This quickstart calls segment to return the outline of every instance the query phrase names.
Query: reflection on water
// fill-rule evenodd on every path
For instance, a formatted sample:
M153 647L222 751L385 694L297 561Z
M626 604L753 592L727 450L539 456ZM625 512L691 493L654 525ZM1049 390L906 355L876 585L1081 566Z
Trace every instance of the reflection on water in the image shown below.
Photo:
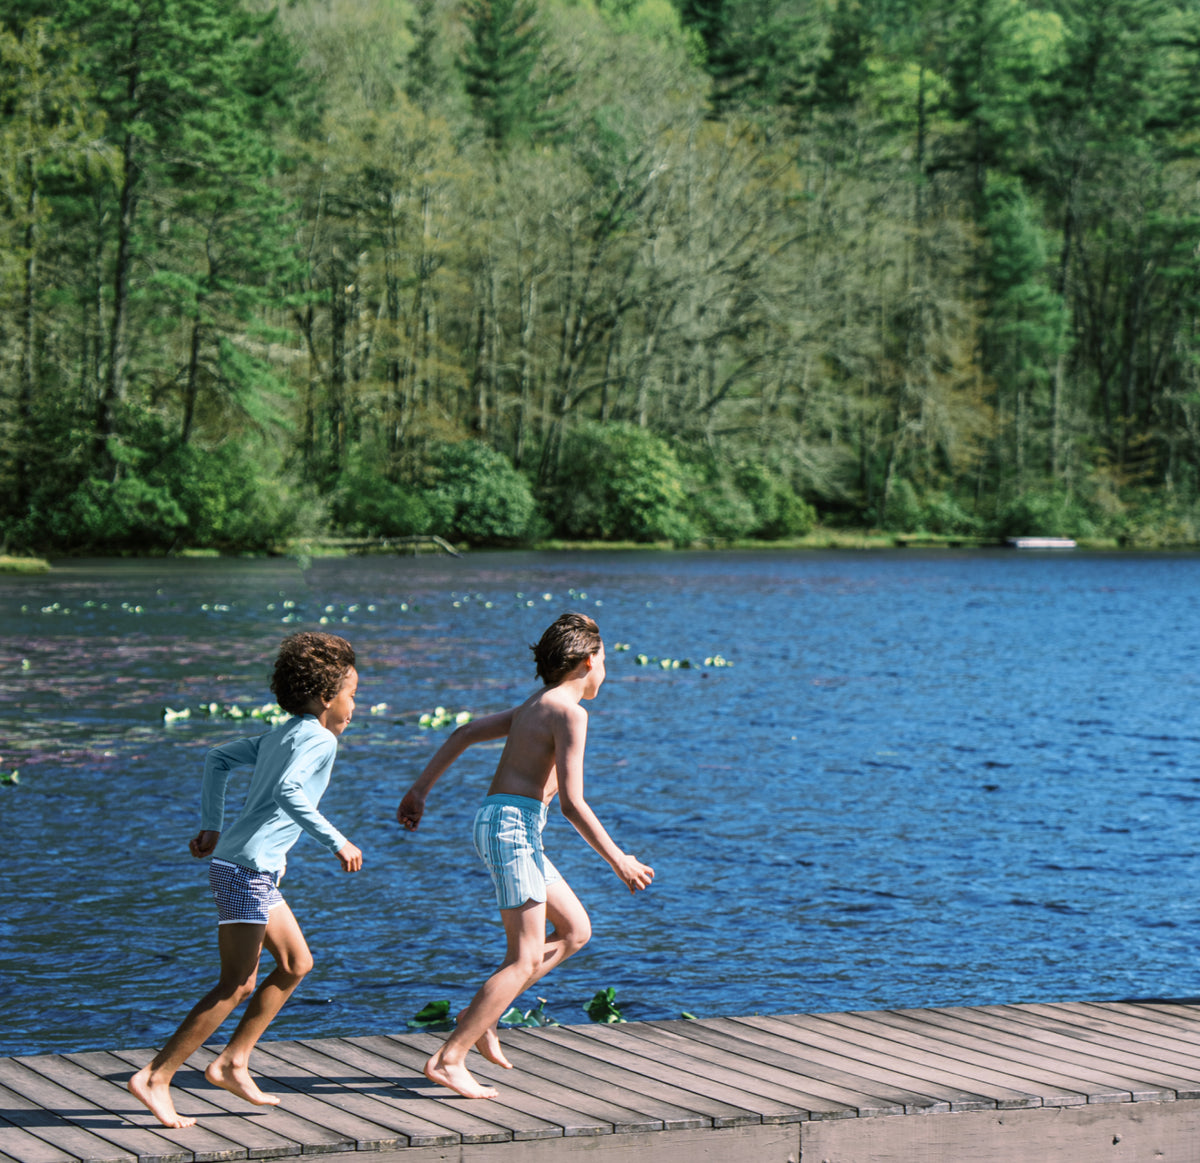
M215 976L214 923L202 866L189 857L204 749L250 726L198 715L164 726L162 707L263 703L274 648L284 632L321 621L349 637L360 654L359 714L345 735L324 810L366 854L363 873L345 877L334 858L303 838L293 850L284 889L316 953L317 967L271 1031L278 1038L393 1031L430 999L463 1004L503 950L489 882L470 848L469 822L497 755L495 746L469 752L436 789L420 832L407 836L393 824L396 802L444 733L420 729L418 715L437 706L486 713L521 699L534 682L527 646L562 609L583 608L597 616L609 647L609 681L590 709L587 794L618 841L657 868L654 888L633 898L554 811L546 845L593 915L594 942L540 985L551 1015L575 1023L594 992L611 985L627 1018L1194 994L1192 939L1200 785L1199 557L947 553L475 555L466 558L288 561L68 562L42 578L0 577L0 772L20 771L19 785L0 787L0 830L11 876L0 920L0 1054L160 1043ZM691 661L690 669L638 664L635 655ZM717 653L734 665L704 666Z

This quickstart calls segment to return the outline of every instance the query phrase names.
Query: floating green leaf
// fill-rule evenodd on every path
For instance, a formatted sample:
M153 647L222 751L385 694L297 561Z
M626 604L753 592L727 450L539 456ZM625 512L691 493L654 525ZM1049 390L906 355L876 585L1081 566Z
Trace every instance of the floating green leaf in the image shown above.
M538 1006L523 1013L516 1007L512 1007L498 1020L507 1026L530 1027L556 1026L561 1024L545 1011L546 998L538 998Z
M425 1029L449 1026L450 1001L446 1000L441 1000L428 1003L411 1018L407 1022L408 1027Z
M7 774L0 774L0 785L9 786L14 786L20 784L19 769L15 769Z
M423 728L439 729L452 725L461 725L470 721L473 717L472 713L468 711L450 712L445 707L439 706L432 711L421 714L418 720L419 726Z
M609 987L605 990L598 991L594 996L583 1008L592 1021L605 1024L621 1023L625 1021L615 1001L615 987Z

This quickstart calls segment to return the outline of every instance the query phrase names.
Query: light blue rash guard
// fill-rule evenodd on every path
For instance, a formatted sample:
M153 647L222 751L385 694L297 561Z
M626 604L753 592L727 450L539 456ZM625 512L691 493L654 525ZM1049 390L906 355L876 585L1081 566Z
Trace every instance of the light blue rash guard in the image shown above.
M316 808L328 784L337 750L337 737L309 714L292 718L262 735L241 739L216 747L207 754L201 792L201 829L222 832L212 857L270 874L284 870L286 855L304 830L335 855L348 841ZM226 787L233 767L254 766L244 806L235 823L227 830L223 830Z

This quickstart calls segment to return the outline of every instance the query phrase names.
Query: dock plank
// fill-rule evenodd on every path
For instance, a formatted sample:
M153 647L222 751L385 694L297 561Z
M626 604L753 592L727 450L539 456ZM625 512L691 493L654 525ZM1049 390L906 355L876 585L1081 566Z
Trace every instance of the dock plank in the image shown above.
M44 1143L48 1149L65 1153L71 1158L89 1163L132 1163L137 1157L88 1130L72 1123L54 1111L4 1086L0 1086L0 1109L7 1125L0 1138L10 1156L21 1159L29 1146L24 1136L15 1134L11 1128L22 1131Z
M301 1071L297 1077L304 1079L304 1092L402 1135L407 1145L428 1146L449 1146L460 1142L459 1133L420 1116L413 1108L414 1095L406 1102L395 1093L398 1089L378 1080L346 1072L338 1059L322 1052L319 1040L272 1042L269 1047L272 1056Z
M534 1053L529 1048L529 1039L511 1036L508 1031L503 1031L500 1040L506 1055L520 1076L539 1077L565 1093L589 1095L614 1111L627 1111L631 1114L613 1125L617 1133L649 1131L691 1129L705 1124L706 1120L691 1111L622 1084L585 1074L546 1055Z
M178 1113L212 1121L223 1129L232 1125L234 1129L223 1131L231 1138L236 1137L246 1148L248 1159L275 1159L306 1153L332 1153L353 1150L353 1142L297 1115L283 1106L252 1108L243 1100L209 1083L203 1070L218 1052L212 1046L205 1046L192 1055L175 1075L172 1085L177 1092L175 1102ZM112 1056L136 1071L154 1057L155 1050L143 1049L111 1051ZM266 1081L255 1073L258 1082Z
M614 1105L587 1099L578 1092L564 1091L560 1086L548 1085L536 1074L519 1079L519 1091L514 1090L514 1073L483 1059L473 1057L470 1066L471 1072L478 1079L502 1090L498 1101L507 1104L515 1100L522 1104L532 1103L532 1109L545 1118L559 1122L565 1137L617 1134L628 1120L645 1121L637 1113ZM413 1034L408 1040L428 1056L441 1046L443 1038L432 1034Z
M508 1129L471 1114L449 1099L442 1101L436 1096L404 1085L396 1076L410 1073L393 1060L370 1049L368 1038L335 1038L304 1043L316 1048L341 1065L339 1076L344 1079L364 1078L386 1084L393 1101L401 1101L411 1104L414 1113L456 1135L461 1142L470 1144L512 1141L512 1134ZM434 1089L421 1074L408 1080L427 1091Z
M278 1106L253 1107L207 1082L202 1072L218 1048L203 1046L176 1076L177 1109L200 1119L196 1128L161 1128L124 1088L129 1074L150 1059L152 1050L121 1050L0 1058L0 1163L221 1163L323 1154L332 1163L350 1163L366 1150L382 1163L772 1163L811 1158L874 1163L919 1159L924 1163L1036 1158L1042 1163L1071 1163L1100 1157L1119 1163L1154 1157L1183 1159L1200 1136L1200 1007L1179 1002L1080 1002L735 1017L504 1030L500 1039L515 1068L509 1072L472 1054L471 1071L502 1090L496 1100L467 1100L429 1082L420 1071L442 1038L419 1032L263 1042L252 1060L259 1084L282 1099Z
M276 1093L282 1088L292 1093L281 1095L281 1101L310 1121L337 1131L351 1140L356 1151L383 1151L410 1145L408 1136L383 1121L378 1121L369 1113L370 1103L363 1103L359 1095L326 1093L320 1077L290 1062L284 1055L286 1051L280 1043L260 1043L253 1054L258 1071L271 1082Z
M20 1124L5 1117L0 1117L0 1125L5 1129L5 1145L12 1154L6 1157L22 1163L73 1163L73 1156L51 1142L26 1131Z
M181 1108L178 1094L176 1100L179 1113L201 1118L214 1130L243 1149L247 1159L276 1159L302 1153L302 1139L289 1138L277 1118L268 1123L265 1117L248 1117L248 1108L244 1101L208 1083L202 1071L188 1062L174 1075L173 1088L188 1097ZM145 1049L129 1051L111 1051L71 1057L92 1062L97 1073L106 1073L123 1086L130 1075L154 1058L154 1050ZM141 1113L135 1101L129 1096L129 1110Z
M539 1117L510 1103L492 1101L481 1103L464 1100L425 1078L421 1070L429 1054L408 1044L404 1035L368 1035L345 1039L349 1044L368 1050L379 1058L391 1060L397 1070L405 1071L404 1085L407 1089L438 1108L438 1114L427 1116L432 1119L447 1118L455 1113L474 1119L477 1125L470 1133L481 1135L479 1142L506 1141L528 1141L562 1138L562 1129L558 1124ZM460 1131L467 1143L466 1132Z
M27 1061L39 1061L40 1057L29 1059L0 1059L0 1083L13 1092L45 1109L52 1111L66 1121L89 1131L97 1138L105 1140L115 1149L112 1158L133 1157L145 1163L191 1163L192 1152L179 1146L176 1141L183 1131L170 1131L162 1127L163 1134L126 1124L124 1119L85 1099L26 1065Z
M865 1038L856 1039L829 1021L816 1017L810 1022L805 1015L787 1015L775 1018L748 1017L733 1020L793 1040L803 1047L804 1053L818 1061L829 1061L871 1083L893 1088L894 1093L904 1096L905 1113L944 1113L952 1110L995 1109L995 1101L953 1071L924 1064L911 1055L897 1054L889 1047L880 1048Z
M672 1040L640 1024L622 1024L575 1028L581 1035L631 1052L657 1065L659 1076L669 1080L682 1079L693 1085L696 1078L708 1078L741 1092L743 1104L755 1112L763 1123L801 1121L809 1117L809 1111L803 1104L803 1092L769 1082L738 1068L723 1064L703 1052L691 1053L692 1047L684 1038Z
M1178 1067L1187 1071L1189 1076L1200 1077L1200 1045L1186 1039L1150 1034L1089 1013L1081 1013L1066 1005L1053 1006L1024 1005L1000 1007L1018 1021L1049 1030L1068 1033L1072 1036L1092 1043L1112 1053Z
M602 1065L624 1071L634 1080L633 1085L641 1085L641 1080L660 1081L689 1098L680 1098L685 1105L692 1105L719 1129L763 1123L761 1113L753 1108L755 1097L745 1091L676 1067L668 1074L662 1070L658 1061L607 1042L589 1037L581 1027L544 1027L530 1032L531 1036L557 1045L594 1059Z
M712 1019L679 1027L678 1032L684 1036L727 1051L751 1062L760 1059L766 1064L791 1073L801 1085L818 1097L821 1106L814 1105L811 1113L814 1119L857 1116L871 1117L904 1114L906 1098L916 1100L924 1097L868 1085L860 1075L841 1069L833 1062L818 1062L804 1055L793 1040L775 1036L766 1030L752 1030L732 1019ZM880 1096L886 1090L887 1098Z
M958 1020L969 1022L973 1027L987 1031L988 1040L1009 1049L1033 1051L1064 1067L1087 1071L1102 1082L1126 1087L1135 1101L1171 1101L1178 1098L1200 1098L1200 1075L1165 1069L1165 1064L1117 1049L1107 1049L1081 1037L1042 1028L1004 1012L1002 1007L980 1007L969 1012L955 1014Z
M1012 1052L1006 1053L965 1024L956 1020L937 1021L930 1011L896 1011L862 1015L836 1015L837 1024L856 1026L869 1022L868 1028L893 1030L896 1043L902 1047L923 1047L961 1064L961 1070L991 1087L1009 1087L1033 1100L1022 1102L998 1097L997 1106L1001 1109L1019 1109L1040 1106L1084 1105L1089 1100L1088 1086L1077 1077L1061 1073L1060 1064L1030 1060L1030 1055ZM1124 1090L1125 1100L1132 1101L1129 1092Z
M453 1096L443 1088L425 1080L426 1084L421 1093L436 1096L437 1101L455 1104L476 1114L476 1108L483 1105L484 1109L478 1111L478 1116L508 1128L514 1141L532 1141L563 1138L565 1131L562 1120L574 1123L575 1117L557 1107L547 1110L544 1104L533 1102L526 1107L520 1100L520 1095L502 1094L497 1099L487 1100L486 1104ZM386 1053L421 1077L423 1067L433 1049L415 1045L411 1035L385 1035L382 1040L388 1047ZM593 1125L584 1120L585 1125Z

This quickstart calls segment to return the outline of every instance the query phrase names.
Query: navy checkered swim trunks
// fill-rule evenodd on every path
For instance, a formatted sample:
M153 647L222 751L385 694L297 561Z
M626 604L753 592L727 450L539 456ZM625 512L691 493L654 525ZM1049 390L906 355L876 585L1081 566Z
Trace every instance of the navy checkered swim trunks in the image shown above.
M214 858L210 863L209 878L211 891L218 910L219 924L242 923L267 924L269 910L285 902L277 886L281 873L262 872Z

